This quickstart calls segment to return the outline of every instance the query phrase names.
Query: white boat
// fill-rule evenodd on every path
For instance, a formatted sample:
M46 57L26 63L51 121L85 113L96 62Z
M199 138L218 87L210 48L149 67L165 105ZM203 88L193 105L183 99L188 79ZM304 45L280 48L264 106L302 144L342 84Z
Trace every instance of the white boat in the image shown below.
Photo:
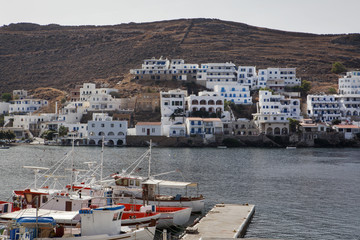
M0 149L9 149L11 147L3 145L2 145L1 144Z
M124 209L124 206L113 206L94 209L83 209L78 212L81 218L80 228L74 227L66 228L52 217L21 217L16 219L11 225L6 234L0 235L4 239L21 239L25 240L42 239L55 239L59 238L64 239L79 239L77 240L86 239L100 240L107 239L126 239L149 240L154 239L155 229L155 225L150 227L134 229L122 226L122 217Z
M202 212L204 209L204 197L198 194L198 184L193 182L187 182L171 181L155 179L154 177L178 171L172 171L155 175L151 175L151 140L149 150L133 163L135 167L127 174L125 169L121 174L116 174L112 175L115 181L115 186L113 186L113 194L115 203L125 203L162 206L177 207L184 207L191 208L193 212ZM142 161L148 157L148 176L145 177L136 176L132 174ZM176 189L178 192L174 195L168 195L160 194L160 190L165 188L168 189ZM196 188L196 195L192 196L188 195L190 188Z
M286 149L291 150L293 150L297 148L294 146L287 146Z
M114 176L116 185L113 187L114 195L114 201L121 203L156 205L156 206L183 207L191 208L193 212L202 212L204 209L204 198L202 195L192 196L188 196L188 188L193 187L197 188L199 184L191 182L183 182L152 179L144 179L141 177L130 176L132 177L124 177L120 175ZM168 188L177 189L178 193L175 195L168 195L160 194L160 188ZM184 195L180 194L179 189L183 189Z

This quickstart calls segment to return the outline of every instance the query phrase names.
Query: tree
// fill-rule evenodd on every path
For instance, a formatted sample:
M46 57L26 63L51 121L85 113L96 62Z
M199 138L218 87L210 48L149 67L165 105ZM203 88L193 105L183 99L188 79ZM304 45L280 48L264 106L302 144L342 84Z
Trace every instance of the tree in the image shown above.
M1 96L2 101L8 102L12 100L12 96L11 93L3 93Z
M291 118L288 118L289 122L289 129L291 133L295 133L299 131L300 123L299 121Z
M336 62L332 64L332 67L331 72L337 74L344 72L348 71L347 70L343 64L339 62Z
M9 140L15 139L16 135L11 131L10 130L6 131L0 131L0 139L4 139Z
M341 120L337 119L333 119L332 121L332 125L336 125L341 124Z
M56 131L52 130L48 130L44 132L41 137L46 139L47 140L52 140Z
M306 96L311 89L311 82L306 80L302 80L301 86L300 87L300 91L302 95L302 96Z
M68 128L63 126L60 126L59 129L58 133L59 131L59 136L61 137L66 135L68 132Z
M337 92L337 91L334 87L330 87L328 90L329 94L336 94Z

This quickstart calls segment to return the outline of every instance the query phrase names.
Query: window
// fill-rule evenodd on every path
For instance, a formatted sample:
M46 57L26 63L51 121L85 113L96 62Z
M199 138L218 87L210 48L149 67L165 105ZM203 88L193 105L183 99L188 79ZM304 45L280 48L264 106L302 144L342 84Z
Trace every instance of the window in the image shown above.
M155 128L152 128L152 133L155 133Z
M110 124L110 125L113 129L114 125L114 124Z
M142 128L142 132L145 133L145 128Z
M102 123L101 126L102 127L104 127L106 125Z

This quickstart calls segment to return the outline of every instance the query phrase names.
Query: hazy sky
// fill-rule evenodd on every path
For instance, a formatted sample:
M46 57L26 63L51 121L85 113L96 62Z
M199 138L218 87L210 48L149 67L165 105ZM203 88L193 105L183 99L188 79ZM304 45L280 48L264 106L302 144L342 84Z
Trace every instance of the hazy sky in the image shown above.
M148 22L184 18L214 18L245 23L251 25L281 30L316 33L360 33L360 0L206 0L91 0L0 0L0 26L12 23L25 22L37 23L43 25L54 23L62 25L111 25L132 22Z

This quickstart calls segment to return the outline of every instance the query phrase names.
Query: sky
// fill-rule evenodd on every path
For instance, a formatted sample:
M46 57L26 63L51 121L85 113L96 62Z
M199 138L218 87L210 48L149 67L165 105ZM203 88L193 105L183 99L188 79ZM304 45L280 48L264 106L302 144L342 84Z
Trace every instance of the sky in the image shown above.
M0 26L7 25L11 23L28 22L44 25L53 23L63 25L112 25L133 22L137 23L186 18L211 18L244 23L255 26L288 31L324 34L353 33L360 33L360 0L205 0L95 0L0 0Z

